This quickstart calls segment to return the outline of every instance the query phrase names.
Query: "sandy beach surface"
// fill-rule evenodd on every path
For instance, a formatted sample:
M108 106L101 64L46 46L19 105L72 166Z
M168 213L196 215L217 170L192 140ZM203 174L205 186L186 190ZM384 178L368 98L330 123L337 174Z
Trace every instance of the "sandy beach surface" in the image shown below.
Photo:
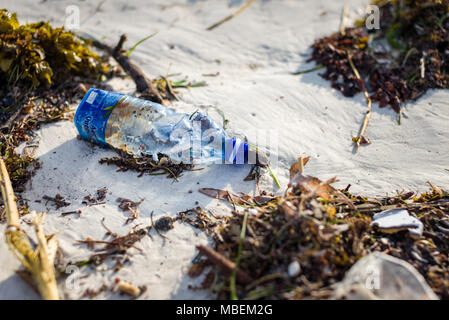
M130 56L151 77L181 72L173 80L207 81L208 87L179 90L180 101L170 106L179 111L192 112L198 109L209 112L217 121L221 121L220 114L205 106L216 106L225 112L230 133L244 135L255 129L264 130L278 136L277 150L278 162L272 167L281 184L280 190L267 173L262 177L260 189L282 194L288 184L288 168L300 155L312 157L305 172L325 180L337 175L339 181L335 186L344 187L350 183L352 192L372 196L390 194L403 190L424 191L428 189L427 181L449 190L449 94L447 90L431 91L419 100L406 106L403 113L401 125L397 125L397 114L390 109L374 106L367 134L372 143L354 154L351 138L357 135L366 109L362 93L353 98L345 98L318 75L320 71L293 77L290 72L311 68L315 64L307 62L313 40L338 30L343 2L319 0L260 0L234 19L209 32L206 28L237 9L243 0L227 0L77 1L49 1L0 0L0 7L17 12L21 22L47 20L56 26L64 24L66 6L77 5L80 10L80 33L114 45L122 33L128 34L128 48L144 37L157 31L157 35L141 44ZM98 164L98 159L116 154L77 139L77 131L70 120L41 127L37 134L38 148L35 155L43 165L28 184L23 197L29 200L30 209L48 212L44 226L47 233L57 233L65 263L83 260L93 252L76 242L84 238L105 239L105 230L100 223L103 218L109 228L123 236L139 223L141 227L151 225L150 214L154 211L154 219L166 214L175 217L176 213L199 205L218 214L229 213L232 208L199 193L198 188L209 187L253 194L257 192L255 182L243 182L250 169L249 165L211 165L200 171L185 172L178 182L163 176L144 176L140 178L134 172L116 172L116 167ZM82 267L66 280L59 281L58 286L63 299L79 299L86 289L99 289L103 284L111 285L116 277L149 288L139 299L199 299L214 298L208 292L188 290L189 284L198 285L202 279L190 279L186 273L196 253L195 245L208 243L206 234L176 221L175 228L166 234L168 239L161 238L154 231L135 245L143 251L131 249L131 263L114 274L112 261L95 268ZM0 299L36 299L40 297L15 273L20 264L9 251L4 238L5 224L0 226ZM116 201L118 197L139 201L143 198L138 221L124 225L129 214L120 210ZM103 187L109 189L104 204L88 207L82 204L83 198ZM44 195L53 196L60 193L71 205L57 210L49 203L37 203ZM133 81L126 79L110 82L115 91L132 94L135 90ZM347 1L352 19L363 12L368 1ZM129 299L108 291L97 295L97 299ZM81 210L83 214L61 217L61 211ZM22 223L25 230L31 230L30 217L24 215ZM218 72L218 77L204 76Z

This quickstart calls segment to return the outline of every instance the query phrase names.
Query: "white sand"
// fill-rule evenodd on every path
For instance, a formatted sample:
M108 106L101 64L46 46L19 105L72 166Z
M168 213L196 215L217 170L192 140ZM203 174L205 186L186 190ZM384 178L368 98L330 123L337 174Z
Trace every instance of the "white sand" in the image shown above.
M269 175L264 177L261 187L268 191L283 191L287 183L289 166L300 155L310 155L312 159L306 168L307 173L326 179L337 175L340 181L337 186L343 187L351 182L353 192L363 192L369 195L382 195L404 189L425 191L427 179L444 188L449 188L449 129L449 91L433 91L405 109L401 127L396 124L397 115L393 111L375 106L367 132L372 144L353 154L351 138L357 134L366 108L362 94L350 100L334 90L316 72L300 76L291 76L290 72L314 66L306 62L312 40L338 30L342 3L335 1L260 0L239 16L211 32L204 29L242 5L240 0L220 1L178 0L136 1L124 8L125 1L107 0L96 14L92 16L99 1L77 1L81 11L81 31L114 45L123 32L129 35L128 47L145 36L157 31L158 35L139 46L131 56L150 77L180 72L192 80L206 80L210 86L180 92L181 102L173 104L177 110L192 112L202 105L215 105L225 112L231 132L244 134L255 128L269 128L279 133L279 164L274 170L283 187L277 190ZM124 235L136 224L150 225L150 213L154 211L155 218L194 207L197 200L201 206L219 212L230 208L196 192L199 187L212 187L252 193L256 192L254 182L242 182L248 172L249 166L212 166L197 172L186 172L178 183L161 176L136 177L136 172L116 173L116 168L98 164L98 159L115 154L76 139L77 132L73 124L68 121L46 126L39 130L40 146L36 153L42 164L24 195L30 202L31 209L48 211L45 228L48 233L57 232L66 261L78 261L92 253L83 246L75 245L76 241L88 237L102 240L105 232L100 223L102 217L113 231ZM80 270L79 288L69 289L63 280L58 284L64 298L79 299L86 288L97 289L104 283L109 284L117 277L149 288L142 298L158 299L181 298L210 298L207 292L187 290L188 283L199 284L185 274L195 253L194 245L208 242L205 234L176 222L175 229L167 233L169 240L163 240L155 233L136 244L144 253L132 249L132 263L115 274L110 270L84 268ZM0 227L0 299L34 299L39 297L14 272L20 265L6 247L4 238L5 224ZM63 25L65 8L74 1L18 1L0 0L0 6L18 12L21 22L48 19L55 25ZM144 198L139 221L123 226L128 214L119 210L115 201L118 196L136 200ZM81 204L83 197L105 186L109 189L105 205L86 208ZM53 197L57 192L64 196L72 205L56 211L51 205L34 203L45 194ZM134 89L131 81L113 81L115 91L132 93ZM363 9L367 1L346 1L354 13ZM82 215L61 217L58 212L81 209ZM106 299L121 298L118 294L108 292L97 297ZM220 72L218 77L205 77L201 74ZM220 116L210 111L219 120Z

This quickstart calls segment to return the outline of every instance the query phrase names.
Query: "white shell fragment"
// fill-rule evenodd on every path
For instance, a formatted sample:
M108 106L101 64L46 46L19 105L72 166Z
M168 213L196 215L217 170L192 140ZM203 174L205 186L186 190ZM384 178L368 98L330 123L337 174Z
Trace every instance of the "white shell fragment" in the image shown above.
M293 277L291 278L298 276L300 274L301 268L299 262L296 260L289 264L288 269L288 273L289 277Z
M253 208L249 208L248 211L249 214L252 215L257 215L258 213L257 209Z
M377 225L379 229L383 232L388 233L394 233L403 230L408 230L412 237L421 237L423 230L423 224L416 218L410 215L408 211L404 209L391 209L393 210L388 210L378 213L373 216L373 221L371 225Z
M438 298L426 282L422 276L412 265L405 261L380 252L373 252L356 262L346 274L344 280L336 284L334 292L331 299L369 300L376 299L401 300L437 300Z

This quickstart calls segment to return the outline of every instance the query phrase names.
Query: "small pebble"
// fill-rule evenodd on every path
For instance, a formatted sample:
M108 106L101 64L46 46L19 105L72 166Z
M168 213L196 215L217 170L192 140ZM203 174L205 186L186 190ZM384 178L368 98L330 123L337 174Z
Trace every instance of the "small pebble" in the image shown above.
M291 277L295 277L299 275L301 271L301 267L298 261L296 261L296 260L289 264L288 269L288 275Z
M173 220L172 218L168 216L165 216L160 218L155 222L155 226L158 230L163 231L168 231L172 229L173 229Z

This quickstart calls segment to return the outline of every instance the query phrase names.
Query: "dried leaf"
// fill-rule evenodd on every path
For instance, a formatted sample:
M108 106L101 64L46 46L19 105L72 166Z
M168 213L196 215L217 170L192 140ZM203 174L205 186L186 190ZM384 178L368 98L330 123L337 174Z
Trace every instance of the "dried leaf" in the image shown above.
M293 164L290 168L290 182L294 176L301 171L301 167L303 167L309 162L310 158L311 157L306 157L304 158L299 158L298 161ZM302 166L299 160L302 159Z
M323 182L319 179L315 177L311 176L306 176L302 174L298 173L293 178L290 183L293 187L300 188L304 193L313 195L313 193L324 199L329 200L331 193L335 193L336 189L329 185L337 180L336 178L332 178L325 182Z

